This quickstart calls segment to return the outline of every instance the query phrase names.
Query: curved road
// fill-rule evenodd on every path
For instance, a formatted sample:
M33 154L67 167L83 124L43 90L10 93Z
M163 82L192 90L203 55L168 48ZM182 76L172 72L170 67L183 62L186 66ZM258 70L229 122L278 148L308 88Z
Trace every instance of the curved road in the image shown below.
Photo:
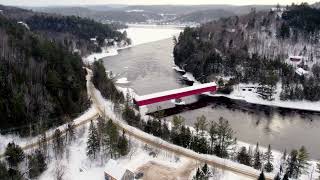
M169 143L159 138L153 136L142 131L138 129L128 125L123 121L116 117L112 111L108 106L98 90L96 89L91 81L88 81L88 93L97 109L100 113L105 119L111 119L120 129L125 131L128 134L136 139L158 148L178 154L200 162L206 163L209 165L238 174L244 176L249 178L247 179L258 179L259 176L261 172L250 167L234 162L230 160L219 158L215 156L211 155L200 154L188 149L183 148L179 146ZM273 174L269 174L265 173L266 180L273 180L274 176ZM89 69L87 69L88 75L92 75L92 71Z

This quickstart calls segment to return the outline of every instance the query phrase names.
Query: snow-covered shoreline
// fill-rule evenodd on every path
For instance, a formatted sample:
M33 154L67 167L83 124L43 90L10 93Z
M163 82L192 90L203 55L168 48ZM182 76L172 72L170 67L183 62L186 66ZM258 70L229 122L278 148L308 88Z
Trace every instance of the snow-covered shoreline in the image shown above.
M209 96L220 97L225 97L234 100L239 100L244 101L251 104L262 105L279 108L283 108L295 110L311 111L316 112L320 112L320 102L299 101L278 101L276 100L270 101L259 99L257 98L259 97L240 96L239 96L232 93L230 95L218 94L212 95L208 94Z
M270 107L283 108L297 110L311 111L316 112L320 112L320 101L318 102L312 102L304 100L305 101L281 101L279 97L280 97L281 85L277 84L277 92L275 95L275 99L271 101L265 100L264 100L257 95L254 91L242 91L243 88L252 87L252 86L256 88L257 84L240 84L236 86L234 86L234 89L232 93L228 95L224 94L219 94L203 93L206 95L214 97L225 97L233 100L242 101L252 104L270 106ZM196 84L198 84L199 83L190 72L186 72L182 77L187 79L188 81L192 81ZM184 72L184 70L180 68L174 67L173 68L178 72Z

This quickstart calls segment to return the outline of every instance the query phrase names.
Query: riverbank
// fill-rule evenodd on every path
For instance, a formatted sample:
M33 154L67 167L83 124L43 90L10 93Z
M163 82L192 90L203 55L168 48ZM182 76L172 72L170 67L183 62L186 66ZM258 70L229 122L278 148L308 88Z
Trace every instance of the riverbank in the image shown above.
M259 85L257 84L245 84L241 83L239 84L234 86L232 91L231 94L219 94L203 93L206 95L214 97L225 97L234 100L240 101L244 101L248 103L259 105L263 105L278 108L283 108L296 110L300 110L316 112L320 112L320 102L314 102L303 100L305 101L284 101L280 100L281 84L279 83L278 82L274 96L274 100L271 101L262 99L255 91ZM182 77L188 81L192 81L197 84L201 82L196 81L194 77L191 73L187 72L186 72L182 69L174 65L173 69L180 73L182 72L186 74L182 75Z

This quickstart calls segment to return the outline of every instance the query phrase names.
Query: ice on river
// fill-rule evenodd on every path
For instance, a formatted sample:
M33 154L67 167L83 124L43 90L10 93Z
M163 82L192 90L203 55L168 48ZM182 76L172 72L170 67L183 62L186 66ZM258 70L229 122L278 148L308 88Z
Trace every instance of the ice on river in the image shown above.
M132 45L135 46L147 43L158 41L164 39L172 38L174 36L178 36L178 35L182 30L182 29L166 27L164 26L150 26L146 27L129 27L128 29L120 30L123 32L124 30L126 31L128 36L132 41Z

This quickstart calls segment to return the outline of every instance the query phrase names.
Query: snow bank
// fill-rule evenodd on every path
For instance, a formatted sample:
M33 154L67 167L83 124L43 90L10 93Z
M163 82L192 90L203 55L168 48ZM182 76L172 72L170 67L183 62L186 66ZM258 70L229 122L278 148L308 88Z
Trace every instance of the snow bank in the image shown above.
M197 82L195 78L191 73L187 72L188 73L185 73L182 77L190 81Z
M176 66L171 67L178 72L180 72L184 73L186 71L184 70L179 67L175 65Z
M256 84L241 84L234 86L234 90L230 95L218 94L213 95L211 94L206 93L206 95L210 96L221 97L221 96L236 100L241 100L249 103L263 105L269 106L286 108L302 110L319 111L320 113L320 102L313 102L304 100L302 101L281 101L280 98L281 89L281 85L279 82L276 89L275 99L272 101L265 100L258 96L258 94L253 91L243 91L243 88L250 87L258 87L258 85Z
M88 64L92 64L93 62L101 59L106 57L118 55L118 49L120 49L114 46L111 47L105 48L102 49L102 52L98 53L93 53L88 56L83 58L84 63Z
M129 81L128 81L126 77L122 78L117 79L116 84L127 84L131 82Z

